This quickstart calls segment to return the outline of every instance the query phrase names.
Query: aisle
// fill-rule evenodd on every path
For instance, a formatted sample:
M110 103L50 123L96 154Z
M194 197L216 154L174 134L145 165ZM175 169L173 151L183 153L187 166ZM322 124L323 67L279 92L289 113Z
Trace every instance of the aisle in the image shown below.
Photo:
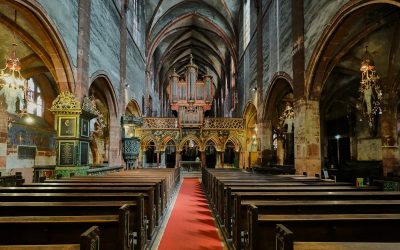
M185 178L180 189L178 196L160 243L158 249L163 250L178 250L185 249L189 250L212 249L212 250L223 249L221 240L218 234L216 226L199 181L197 178Z

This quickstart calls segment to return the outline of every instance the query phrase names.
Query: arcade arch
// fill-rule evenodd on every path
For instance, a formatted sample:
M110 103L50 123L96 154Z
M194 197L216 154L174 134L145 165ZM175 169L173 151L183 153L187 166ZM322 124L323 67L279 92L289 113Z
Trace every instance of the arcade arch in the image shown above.
M22 173L27 182L31 182L34 163L39 162L43 165L55 165L55 144L54 115L49 111L53 101L61 91L72 91L75 83L72 66L71 59L61 36L44 9L37 2L17 0L13 1L0 0L0 38L1 42L0 49L0 58L8 58L15 42L15 51L21 67L21 76L26 79L26 103L16 99L5 101L3 94L0 98L1 106L1 117L8 117L2 120L8 123L0 126L6 129L1 131L7 138L5 158L0 164L0 168L10 171L18 171ZM35 147L35 154L24 160L20 160L17 151L17 147ZM7 113L7 105L14 105L16 113L27 112L22 118L13 113ZM5 61L1 60L0 68L4 68ZM2 88L5 82L0 82Z
M395 41L400 25L400 4L396 1L351 1L341 8L323 33L311 58L306 75L306 95L308 100L317 100L319 104L321 139L321 159L323 167L337 169L339 176L345 179L355 176L345 176L343 167L351 167L352 162L375 161L377 166L382 162L384 174L398 171L397 167L399 162L397 126L397 106L398 98L396 81L400 67L393 58L400 58L399 43ZM361 78L360 65L362 58L370 57L374 61L382 89L383 99L380 103L382 110L382 114L378 111L373 114L373 121L370 126L363 114L362 108L366 101L364 93L360 93L360 84ZM377 174L381 171L377 168L368 167L366 175Z
M293 93L292 80L289 75L283 72L280 72L274 76L269 88L267 91L267 96L264 108L263 124L270 124L270 130L265 139L267 140L268 147L262 151L262 163L268 165L283 165L285 164L294 165L294 122L293 99Z
M118 109L115 95L112 84L107 76L103 73L97 73L92 76L92 82L89 89L89 95L95 99L96 106L100 113L99 117L95 118L91 120L91 145L93 157L93 164L100 164L117 165L122 163L120 148L121 133L120 130L120 123L117 118L118 113L117 112Z
M246 108L243 116L245 120L246 140L246 147L245 158L245 163L244 167L249 168L255 166L259 164L259 156L260 138L257 137L258 132L257 121L257 109L253 103L249 102L246 106Z

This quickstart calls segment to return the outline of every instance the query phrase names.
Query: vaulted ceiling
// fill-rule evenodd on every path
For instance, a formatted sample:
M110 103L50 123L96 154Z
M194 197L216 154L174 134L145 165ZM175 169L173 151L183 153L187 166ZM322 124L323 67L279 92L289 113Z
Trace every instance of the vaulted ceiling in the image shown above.
M157 87L167 86L169 74L176 68L177 72L182 75L184 67L189 61L190 54L193 54L194 61L199 67L200 74L202 74L208 69L214 77L217 84L223 82L228 73L229 64L232 60L236 66L237 38L237 27L240 5L241 1L219 0L145 0L145 18L147 26L146 43L148 59L147 64L149 68L154 70L154 74L155 84L161 84Z

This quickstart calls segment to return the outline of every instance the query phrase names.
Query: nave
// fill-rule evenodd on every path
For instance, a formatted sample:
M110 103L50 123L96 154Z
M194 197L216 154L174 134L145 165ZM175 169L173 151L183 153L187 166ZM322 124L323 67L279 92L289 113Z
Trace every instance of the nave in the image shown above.
M220 237L217 226L210 209L199 179L195 178L185 178L182 182L178 195L171 214L169 218L166 218L167 221L165 231L160 233L162 237L160 244L154 244L152 249L168 250L169 249L211 249L215 250L222 249L226 249L225 243L223 241Z
M270 249L275 250L298 249L382 249L386 250L399 249L400 243L397 232L400 228L400 191L384 191L385 182L378 178L374 179L367 185L363 185L303 175L274 175L236 169L214 169L202 168L201 177L185 177L189 174L180 168L170 169L138 169L111 173L101 176L78 176L67 178L45 180L41 183L27 183L14 187L0 187L0 222L0 249L102 249L106 250L167 249Z

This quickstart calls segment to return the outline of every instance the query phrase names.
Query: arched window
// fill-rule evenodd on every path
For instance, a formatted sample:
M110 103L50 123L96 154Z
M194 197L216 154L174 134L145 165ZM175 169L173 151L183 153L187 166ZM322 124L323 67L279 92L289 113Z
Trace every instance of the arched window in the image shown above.
M32 77L27 80L27 92L26 105L26 109L28 113L42 117L43 115L43 100L41 95L41 91L39 87Z

